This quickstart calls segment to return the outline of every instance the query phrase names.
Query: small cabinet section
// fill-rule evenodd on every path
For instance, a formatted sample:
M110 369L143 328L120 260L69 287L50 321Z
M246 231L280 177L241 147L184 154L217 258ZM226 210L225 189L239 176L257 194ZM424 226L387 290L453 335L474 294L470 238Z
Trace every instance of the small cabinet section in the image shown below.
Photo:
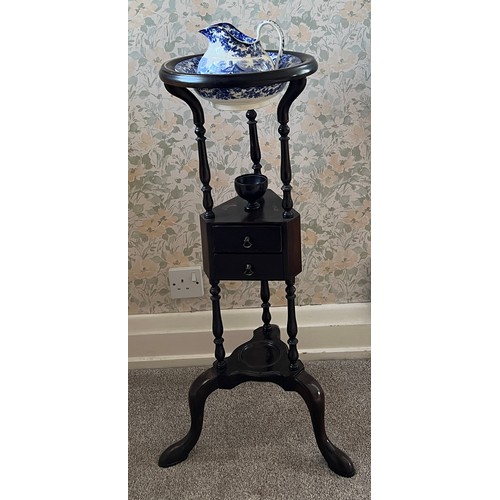
M294 277L301 272L300 214L292 210L292 217L283 218L282 199L268 188L261 202L262 210L251 212L245 212L246 202L240 198L234 198L214 208L214 219L206 219L200 215L204 270L210 280L256 280L286 280Z

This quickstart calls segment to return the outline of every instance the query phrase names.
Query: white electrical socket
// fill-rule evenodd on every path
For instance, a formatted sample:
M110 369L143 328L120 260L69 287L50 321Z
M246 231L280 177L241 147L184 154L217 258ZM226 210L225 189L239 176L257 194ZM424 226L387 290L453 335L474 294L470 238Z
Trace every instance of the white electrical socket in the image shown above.
M177 268L173 268L169 269L168 274L171 295L172 299L199 297L203 296L204 292L203 285L202 272L201 267L181 267Z

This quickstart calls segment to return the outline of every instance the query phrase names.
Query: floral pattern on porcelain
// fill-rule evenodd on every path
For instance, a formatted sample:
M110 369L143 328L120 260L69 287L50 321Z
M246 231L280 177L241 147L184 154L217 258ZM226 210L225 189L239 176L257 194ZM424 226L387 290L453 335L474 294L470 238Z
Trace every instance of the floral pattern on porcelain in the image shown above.
M243 99L258 100L265 97L273 96L282 91L287 83L279 83L277 84L245 88L232 87L234 88L194 88L193 90L202 97L210 101L214 100L219 101L239 100ZM198 56L180 62L174 67L177 72L189 74L196 73L199 62L201 58ZM301 63L300 58L291 54L285 54L280 57L279 67L280 69L289 67ZM277 57L277 51L267 52L273 68Z
M198 31L207 37L209 45L205 53L199 61L197 73L204 74L228 74L246 72L272 71L277 66L263 47L259 39L262 26L270 25L277 30L280 40L280 47L279 54L283 54L284 44L284 36L280 27L273 21L267 20L260 23L257 27L256 39L243 33L230 23L218 23Z

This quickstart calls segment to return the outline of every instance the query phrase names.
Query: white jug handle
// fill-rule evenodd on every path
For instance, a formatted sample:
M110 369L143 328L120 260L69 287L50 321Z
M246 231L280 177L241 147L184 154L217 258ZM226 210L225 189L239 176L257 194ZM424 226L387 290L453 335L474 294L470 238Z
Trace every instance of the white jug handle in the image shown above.
M262 27L267 24L273 26L276 30L278 32L279 38L280 43L278 52L275 63L275 69L279 69L279 65L284 49L284 35L282 30L279 25L275 22L271 20L265 20L258 25L256 29L256 35L255 40L259 40L260 36L260 32Z

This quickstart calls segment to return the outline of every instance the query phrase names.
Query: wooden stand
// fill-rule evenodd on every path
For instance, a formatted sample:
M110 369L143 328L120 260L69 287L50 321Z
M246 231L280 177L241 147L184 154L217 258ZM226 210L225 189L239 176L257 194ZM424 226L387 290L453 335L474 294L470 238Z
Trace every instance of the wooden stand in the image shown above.
M192 110L199 156L199 173L202 186L204 213L200 215L204 270L209 278L213 317L212 325L215 347L215 359L213 367L202 373L193 383L189 391L189 404L191 416L191 428L186 436L166 449L158 460L161 467L170 467L186 459L200 437L206 398L217 389L231 389L246 381L273 382L287 391L295 391L301 395L309 410L317 444L330 469L341 476L350 477L354 475L355 469L349 457L329 441L324 426L324 393L319 383L305 370L297 349L297 323L295 313L295 278L301 271L300 215L293 209L289 147L289 110L292 103L305 88L307 76L317 71L317 63L310 55L293 52L301 59L302 63L289 68L262 73L251 73L232 75L188 75L175 72L175 64L187 58L177 58L163 65L159 74L167 90L187 103ZM289 81L287 90L279 102L277 112L281 149L281 174L283 198L269 189L259 202L260 210L245 211L246 202L238 196L214 208L210 184L210 172L205 144L204 114L200 102L187 87L248 87ZM251 339L237 348L229 357L225 356L219 285L220 280L248 280L260 282L263 325L255 330ZM269 281L284 281L288 312L287 323L287 344L281 340L279 326L271 324ZM247 110L250 138L250 155L255 173L261 173L256 114L255 110Z

